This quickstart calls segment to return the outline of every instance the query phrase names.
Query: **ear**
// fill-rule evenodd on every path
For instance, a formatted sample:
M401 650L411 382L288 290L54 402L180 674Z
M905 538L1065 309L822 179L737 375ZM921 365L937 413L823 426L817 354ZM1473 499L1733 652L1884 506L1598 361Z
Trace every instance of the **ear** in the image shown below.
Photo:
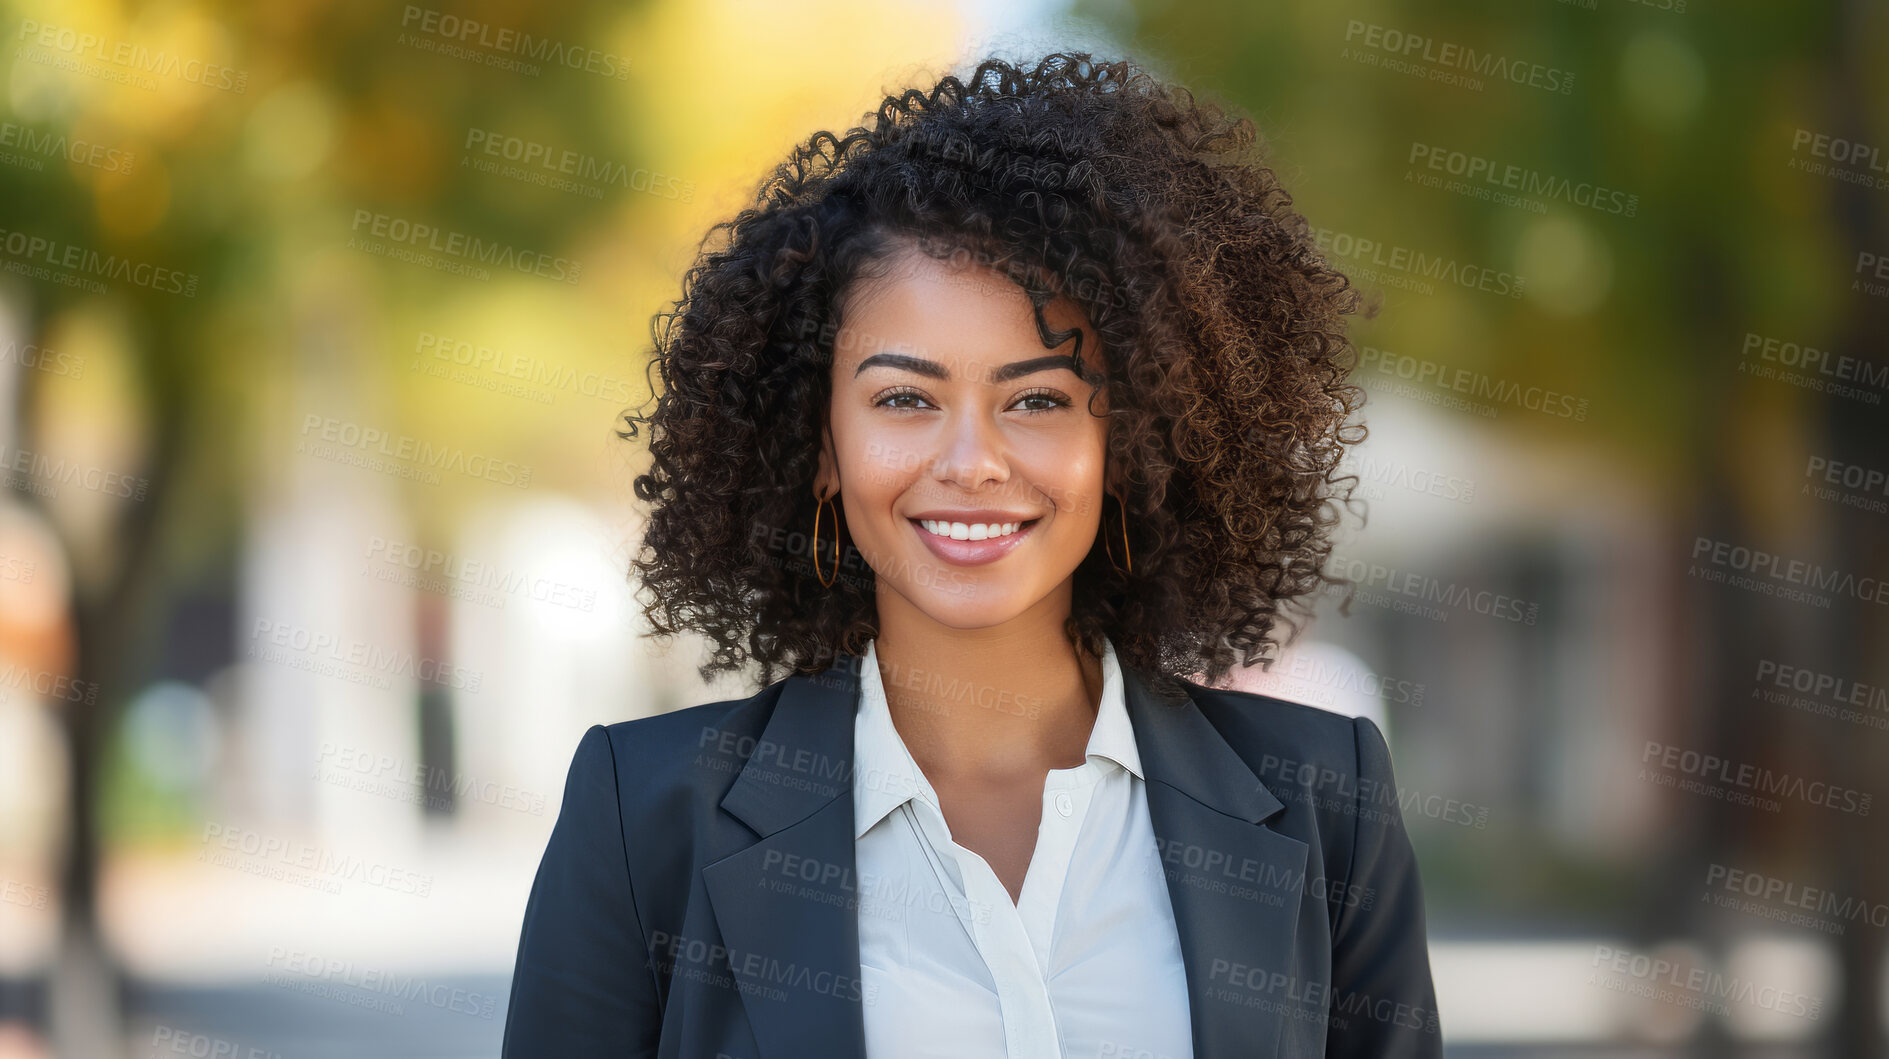
M829 425L823 422L821 428L821 440L818 458L818 466L813 485L814 496L818 499L822 498L829 499L839 491L839 478L834 446Z

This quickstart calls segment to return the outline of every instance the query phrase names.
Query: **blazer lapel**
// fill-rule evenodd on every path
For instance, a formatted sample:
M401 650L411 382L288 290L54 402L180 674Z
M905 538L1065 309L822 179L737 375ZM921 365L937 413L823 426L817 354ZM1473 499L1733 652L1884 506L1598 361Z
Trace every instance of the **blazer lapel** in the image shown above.
M843 654L838 664L817 677L790 676L755 749L720 805L761 836L754 844L702 868L710 902L762 1059L795 1059L807 1056L865 1059L857 916L851 780L858 657Z
M1310 983L1298 980L1293 953L1308 845L1263 824L1284 808L1189 698L1174 704L1160 702L1138 673L1124 667L1124 693L1147 783L1147 800L1173 908L1187 976L1194 1050L1197 1056L1275 1056L1287 1011L1301 1000Z

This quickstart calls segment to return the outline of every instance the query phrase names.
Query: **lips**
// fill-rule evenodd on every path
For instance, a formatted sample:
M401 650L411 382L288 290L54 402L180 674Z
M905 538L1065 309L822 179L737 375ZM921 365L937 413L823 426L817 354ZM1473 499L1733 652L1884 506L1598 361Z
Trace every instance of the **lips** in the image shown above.
M997 519L975 522L957 518L915 519L907 520L926 547L941 561L957 566L974 566L994 562L1021 544L1034 530L1039 520ZM943 536L926 527L928 521L936 528L942 523L946 528L955 523L970 526L1006 528L1015 524L1015 531L979 540Z

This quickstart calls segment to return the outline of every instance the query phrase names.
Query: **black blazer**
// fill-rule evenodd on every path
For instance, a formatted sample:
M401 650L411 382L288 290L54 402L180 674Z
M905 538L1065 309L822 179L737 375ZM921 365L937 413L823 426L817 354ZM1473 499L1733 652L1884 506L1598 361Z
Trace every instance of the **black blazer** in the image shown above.
M865 1059L857 922L851 774L860 657L846 655L819 677L788 677L746 698L588 729L574 752L561 807L525 908L502 1045L503 1057L661 1057L665 1059ZM1437 1057L1441 1050L1417 867L1403 824L1386 744L1374 723L1268 697L1186 684L1179 702L1159 701L1155 682L1124 666L1124 697L1147 780L1147 797L1185 962L1193 1041L1197 1057Z

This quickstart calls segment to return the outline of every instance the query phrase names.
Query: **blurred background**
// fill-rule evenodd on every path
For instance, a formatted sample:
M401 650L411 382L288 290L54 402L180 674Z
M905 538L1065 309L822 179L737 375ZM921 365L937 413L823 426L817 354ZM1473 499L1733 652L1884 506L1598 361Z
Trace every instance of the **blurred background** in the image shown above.
M881 97L993 52L1016 58L1071 46L1127 55L1252 115L1328 255L1382 301L1355 329L1370 437L1352 463L1370 511L1347 527L1337 561L1361 589L1246 688L1377 719L1388 733L1426 888L1442 1022L1451 1056L1880 1056L1889 1053L1889 807L1872 799L1889 788L1889 416L1889 9L1880 3L1627 0L1450 3L1113 0L372 4L40 1L0 10L0 1056L496 1056L523 906L584 728L752 691L741 681L702 686L694 646L645 641L627 577L639 453L612 430L644 398L650 315L667 306L706 226L741 207L766 169L812 129L849 127Z

